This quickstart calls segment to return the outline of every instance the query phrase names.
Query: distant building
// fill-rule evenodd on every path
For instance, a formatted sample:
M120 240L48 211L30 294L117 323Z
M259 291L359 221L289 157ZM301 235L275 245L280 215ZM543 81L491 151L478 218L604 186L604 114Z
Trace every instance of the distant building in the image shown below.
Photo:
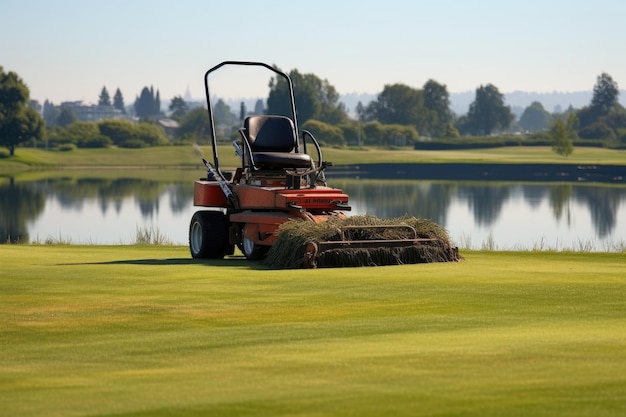
M74 101L70 102L65 102L61 103L60 108L71 108L79 121L83 121L94 122L106 119L126 119L127 117L122 111L112 106L86 105L83 105L81 101Z
M175 133L178 128L180 127L179 123L175 120L167 118L168 119L158 119L158 123L164 130L169 139L171 140L175 137Z

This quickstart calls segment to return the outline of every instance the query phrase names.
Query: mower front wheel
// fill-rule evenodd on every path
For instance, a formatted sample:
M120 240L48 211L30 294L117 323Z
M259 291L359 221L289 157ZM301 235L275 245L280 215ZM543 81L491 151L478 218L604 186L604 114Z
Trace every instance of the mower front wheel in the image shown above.
M248 238L244 234L242 238L242 243L240 248L245 257L249 260L258 260L264 258L269 250L269 246L259 245L255 243L255 242Z
M189 245L191 254L193 258L200 258L221 259L226 255L233 255L235 246L229 243L229 221L224 213L217 211L197 211L192 217L189 229Z

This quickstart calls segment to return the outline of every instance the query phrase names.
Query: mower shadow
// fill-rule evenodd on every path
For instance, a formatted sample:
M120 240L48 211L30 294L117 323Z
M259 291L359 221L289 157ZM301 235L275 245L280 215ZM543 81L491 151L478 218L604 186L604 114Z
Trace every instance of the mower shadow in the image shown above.
M239 256L230 256L223 259L204 259L182 258L171 258L157 259L153 258L141 259L134 259L98 262L68 263L58 265L150 265L154 266L177 265L187 265L224 266L244 268L254 270L271 270L260 262L249 261L245 257Z

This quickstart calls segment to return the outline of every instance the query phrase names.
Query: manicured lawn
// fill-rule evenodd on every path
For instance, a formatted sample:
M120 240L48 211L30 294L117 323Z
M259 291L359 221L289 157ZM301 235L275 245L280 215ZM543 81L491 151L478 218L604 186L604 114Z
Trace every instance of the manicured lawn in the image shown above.
M624 254L524 252L464 252L465 262L369 268L271 271L237 257L222 261L192 262L185 247L1 245L0 254L0 415L13 416L270 416L382 416L617 416L626 414L626 258Z
M343 149L323 148L324 159L338 165L378 163L537 163L568 164L605 164L626 165L626 151L597 148L576 148L574 154L567 158L557 155L548 147L503 147L503 148L450 151L419 151L411 148L392 150L371 148L355 149ZM67 152L25 148L17 148L15 158L0 157L0 173L36 168L40 169L79 168L85 169L130 167L149 168L187 168L204 170L200 156L190 145L187 146L170 146L139 149L122 149L118 148L100 149L77 149ZM219 145L218 150L221 167L235 167L241 164L231 145ZM211 146L201 146L201 151L209 161L213 161Z

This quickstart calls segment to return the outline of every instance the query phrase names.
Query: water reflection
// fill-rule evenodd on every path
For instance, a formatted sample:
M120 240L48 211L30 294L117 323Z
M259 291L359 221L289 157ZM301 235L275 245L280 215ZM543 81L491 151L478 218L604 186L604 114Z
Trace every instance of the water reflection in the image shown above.
M489 237L494 239L497 247L506 249L516 245L521 248L530 248L539 240L545 238L571 249L573 240L622 241L626 233L625 217L626 187L586 184L534 184L434 181L356 180L328 177L331 185L342 189L350 195L354 213L367 213L386 218L407 215L432 219L443 225L458 242L460 235L470 235L479 242ZM131 243L138 227L155 227L175 244L186 244L189 219L195 210L193 206L193 179L186 175L173 175L174 180L159 180L152 178L135 178L122 175L118 178L47 178L38 180L0 179L0 238L2 242L24 242L45 240L51 235L75 243Z
M473 183L454 182L408 181L404 182L337 180L332 184L344 189L352 197L352 201L359 211L386 217L398 217L408 215L433 219L450 230L451 206L465 206L471 215L473 225L465 227L469 232L484 228L490 233L513 233L517 230L495 230L503 217L512 217L512 211L523 211L536 217L544 226L546 218L552 222L551 228L564 227L573 235L579 240L621 241L626 237L623 230L617 230L619 218L623 218L625 209L626 187L595 184L574 185L570 184L498 184L489 182ZM585 234L580 224L587 213L593 230L593 235ZM521 247L531 247L535 242L520 242ZM522 221L520 216L520 229L530 226ZM551 230L545 230L545 234L550 234ZM540 234L535 240L542 239Z
M16 243L29 242L29 234L26 225L27 221L32 219L39 215L43 210L45 205L45 197L43 193L26 184L16 184L12 178L7 184L0 186L0 237L3 242Z

